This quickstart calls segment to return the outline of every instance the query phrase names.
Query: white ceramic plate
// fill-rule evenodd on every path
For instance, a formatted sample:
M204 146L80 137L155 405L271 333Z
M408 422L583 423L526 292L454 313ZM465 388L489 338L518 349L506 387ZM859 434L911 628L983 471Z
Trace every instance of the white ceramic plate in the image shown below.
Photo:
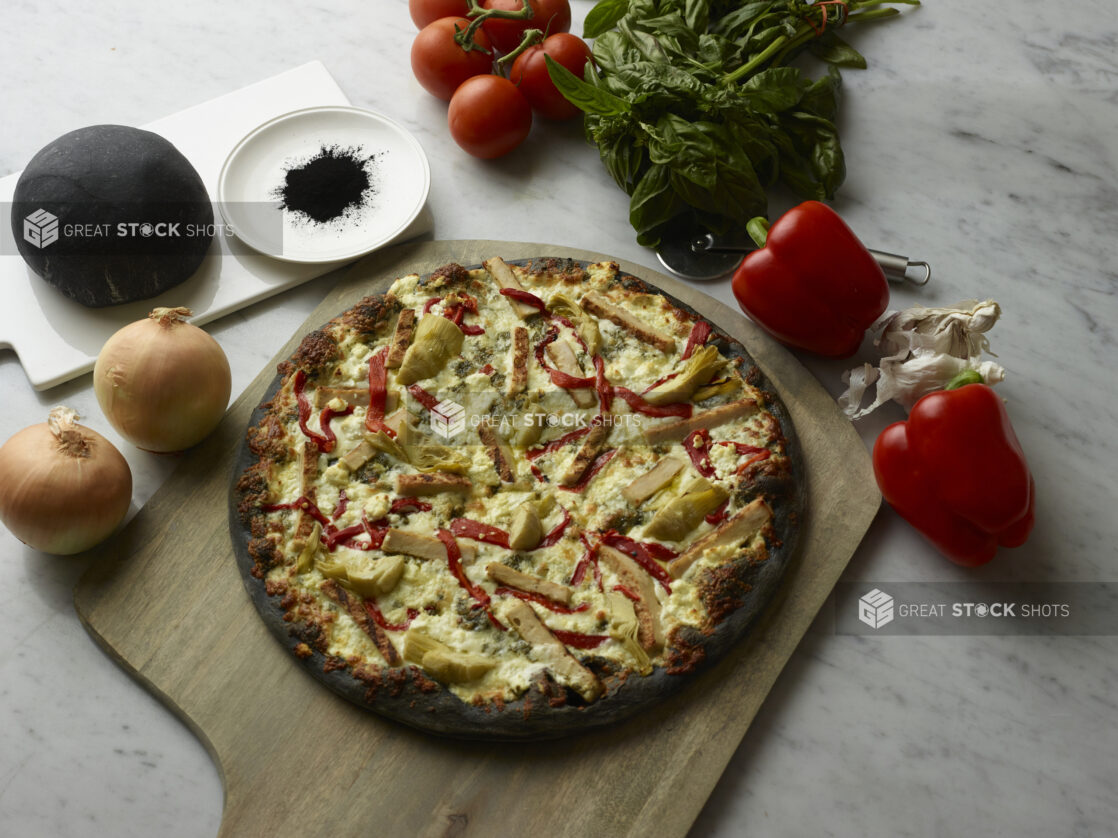
M236 145L224 163L218 182L218 201L223 218L237 237L257 251L288 262L335 262L359 257L393 240L415 220L426 202L430 186L430 170L426 155L416 139L398 124L381 115L354 107L330 106L299 110L276 117L253 130ZM331 221L315 222L306 215L283 208L276 194L284 185L287 173L315 157L325 147L353 148L371 160L366 166L371 182L362 205Z

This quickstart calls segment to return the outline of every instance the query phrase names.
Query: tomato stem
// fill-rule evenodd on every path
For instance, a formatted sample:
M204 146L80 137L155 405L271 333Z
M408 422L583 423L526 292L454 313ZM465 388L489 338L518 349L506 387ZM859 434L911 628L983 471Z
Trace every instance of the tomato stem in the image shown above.
M522 0L522 6L520 10L516 11L497 9L484 9L478 0L468 0L467 16L472 20L466 30L459 30L455 37L455 41L467 52L474 49L488 53L488 51L477 45L474 39L474 33L489 19L505 19L528 20L534 17L534 11L528 0Z
M507 54L497 59L496 64L500 67L511 66L511 63L524 52L532 46L542 41L544 33L539 29L529 29L525 31L524 36L520 44L513 50Z
M456 33L453 40L467 53L475 50L490 55L490 51L480 46L473 37L480 25L480 19L470 23L465 29L461 29L455 24Z

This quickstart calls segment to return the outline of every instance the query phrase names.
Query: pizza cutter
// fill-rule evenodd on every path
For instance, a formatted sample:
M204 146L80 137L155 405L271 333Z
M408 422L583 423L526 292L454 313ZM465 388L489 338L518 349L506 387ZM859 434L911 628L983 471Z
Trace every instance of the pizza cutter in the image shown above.
M658 259L669 272L683 279L694 281L709 281L727 276L737 268L745 254L757 249L757 245L748 237L717 236L707 231L688 234L665 236L657 252ZM879 250L869 249L890 282L907 282L919 286L926 284L931 277L931 268L928 262L911 260L907 257Z

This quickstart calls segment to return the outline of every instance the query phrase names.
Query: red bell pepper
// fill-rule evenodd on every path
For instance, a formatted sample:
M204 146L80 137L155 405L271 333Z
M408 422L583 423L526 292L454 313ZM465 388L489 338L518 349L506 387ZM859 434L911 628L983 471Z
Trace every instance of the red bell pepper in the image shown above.
M880 265L835 211L820 202L807 201L785 213L764 233L764 219L754 219L748 229L761 248L747 255L734 273L732 289L742 309L758 324L782 343L827 357L842 358L852 355L859 348L867 328L885 311L889 300L889 286Z
M999 546L1016 547L1025 542L1034 524L1035 484L1001 399L984 383L969 383L956 387L953 381L946 390L929 393L915 404L907 421L891 424L880 434L873 449L873 463L878 485L889 504L948 558L961 565L976 566L992 560Z

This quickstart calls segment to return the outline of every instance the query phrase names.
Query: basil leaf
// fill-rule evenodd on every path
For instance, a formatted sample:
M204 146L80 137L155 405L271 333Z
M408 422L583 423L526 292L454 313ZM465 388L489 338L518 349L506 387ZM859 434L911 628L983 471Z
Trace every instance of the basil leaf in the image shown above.
M629 195L633 192L640 178L642 169L646 166L647 160L644 148L635 145L629 136L622 131L610 128L605 132L610 138L605 140L600 147L601 158L608 172L621 189Z
M827 30L824 35L810 42L808 47L812 55L832 65L857 69L866 69L867 65L866 59L854 48L831 30Z
M665 55L655 36L632 26L628 18L623 18L619 21L617 29L625 39L626 45L634 49L643 60L654 62L665 61Z
M654 246L659 243L659 230L685 207L672 188L670 171L666 166L652 165L644 174L631 195L630 208L630 222L638 234L638 242L646 246Z
M685 0L683 14L687 24L695 33L705 33L708 27L709 21L709 4L708 0Z
M730 66L741 66L741 50L739 46L729 39L713 34L704 34L700 36L695 58L701 66L713 73L724 71Z
M659 108L680 107L690 108L692 103L701 93L706 85L686 71L669 64L646 62L639 62L619 69L614 75L624 89L634 91L631 97L632 103L651 103Z
M596 38L612 29L621 18L627 13L629 6L629 0L600 0L588 13L584 21L583 38L588 39Z
M768 113L780 113L798 105L810 86L798 69L789 67L774 67L760 72L741 85L740 89L750 107L755 110Z
M614 29L603 34L596 39L592 49L594 61L601 73L608 75L627 65L640 60L640 56L632 47L628 46L622 34Z
M734 39L740 37L753 23L760 16L767 12L775 4L770 0L758 0L754 2L747 3L720 17L711 28L712 32Z
M557 90L568 100L585 112L605 116L612 116L628 113L631 107L627 101L610 93L606 90L583 81L549 56L544 56L548 73Z

